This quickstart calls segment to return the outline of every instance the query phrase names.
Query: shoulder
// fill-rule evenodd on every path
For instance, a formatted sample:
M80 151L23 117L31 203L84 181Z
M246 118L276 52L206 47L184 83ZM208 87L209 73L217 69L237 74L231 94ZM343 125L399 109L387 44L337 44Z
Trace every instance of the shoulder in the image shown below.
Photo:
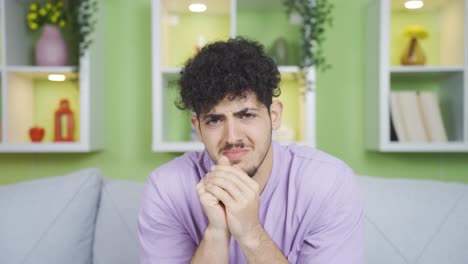
M352 169L342 160L327 153L311 147L302 145L291 144L287 146L282 146L282 155L285 156L286 160L290 160L290 167L293 169L297 169L305 173L300 174L308 178L313 178L317 177L322 178L329 178L336 174L342 175L343 174L353 174Z
M350 166L340 159L320 150L306 146L292 144L294 145L283 146L283 155L285 159L290 161L286 166L289 180L295 187L296 191L300 194L304 195L311 199L327 200L333 193L342 192L348 193L355 191L356 186L354 173Z
M291 155L291 160L289 180L290 188L294 188L294 193L296 201L300 204L297 208L312 220L311 228L318 228L323 224L329 223L331 219L337 219L338 215L345 216L352 218L359 218L362 213L363 207L363 196L358 186L356 177L350 166L340 159L322 151L304 146L291 145L285 148L287 149L286 155Z
M194 189L196 184L198 183L202 176L206 174L209 168L210 164L209 156L204 152L189 152L161 166L150 173L147 184L147 188L156 190L163 196L165 194L178 196L183 195L186 191Z

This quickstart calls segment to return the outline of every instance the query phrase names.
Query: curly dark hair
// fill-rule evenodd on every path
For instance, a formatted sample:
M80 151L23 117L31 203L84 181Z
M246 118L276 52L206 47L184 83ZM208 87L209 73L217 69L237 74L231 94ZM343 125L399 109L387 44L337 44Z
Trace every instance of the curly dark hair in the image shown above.
M226 97L231 100L233 100L238 97L245 97L247 93L252 92L257 96L257 100L263 104L269 109L273 96L278 97L281 92L278 86L280 79L280 74L277 67L271 58L265 54L263 46L257 42L240 37L224 41L220 41L212 43L204 47L199 54L187 61L181 72L181 77L179 81L180 93L180 99L175 105L180 109L194 111L197 115L209 112L212 108Z

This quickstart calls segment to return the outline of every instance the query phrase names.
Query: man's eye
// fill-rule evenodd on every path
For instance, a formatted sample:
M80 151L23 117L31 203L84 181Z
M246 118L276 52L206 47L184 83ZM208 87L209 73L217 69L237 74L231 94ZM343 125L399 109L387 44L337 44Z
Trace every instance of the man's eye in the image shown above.
M209 120L205 123L208 125L212 126L217 124L221 122L221 120L219 119L210 119L212 120Z
M245 119L251 119L255 117L255 114L250 113L246 113L242 115L242 118Z

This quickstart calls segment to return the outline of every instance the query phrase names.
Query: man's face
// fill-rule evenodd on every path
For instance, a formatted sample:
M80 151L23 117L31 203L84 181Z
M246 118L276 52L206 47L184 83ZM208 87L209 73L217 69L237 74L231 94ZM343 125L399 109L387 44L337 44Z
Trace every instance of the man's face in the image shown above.
M192 122L212 159L217 163L219 159L222 155L226 156L230 161L232 165L238 164L249 176L253 177L262 164L270 149L271 143L272 129L279 128L282 106L280 102L273 102L270 110L264 105L258 101L256 95L252 93L248 93L245 97L238 97L231 101L226 97L208 112L192 118Z

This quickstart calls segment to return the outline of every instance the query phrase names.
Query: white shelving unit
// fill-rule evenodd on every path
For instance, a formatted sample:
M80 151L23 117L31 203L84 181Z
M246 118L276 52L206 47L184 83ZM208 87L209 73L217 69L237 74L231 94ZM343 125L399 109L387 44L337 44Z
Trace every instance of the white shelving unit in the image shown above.
M366 144L368 149L383 152L468 152L468 29L468 6L466 0L456 0L438 1L432 0L424 1L424 7L416 10L405 10L403 0L373 0L368 5L366 78ZM447 142L434 142L410 143L391 140L390 95L392 91L403 90L413 90L420 91L426 89L431 89L437 94L442 115L443 123L448 138ZM416 24L421 25L428 29L430 37L419 42L426 54L427 60L426 66L399 66L399 59L402 52L402 45L407 44L401 33L405 27Z
M104 64L104 28L103 5L99 6L98 22L93 37L93 43L85 54L80 60L80 66L47 67L35 66L33 56L34 43L32 35L28 31L25 18L28 5L23 1L0 0L0 86L0 152L36 153L51 152L89 152L101 149L104 143L104 110L103 106L105 85ZM74 142L53 142L54 128L53 124L54 114L61 98L68 99L75 118ZM45 128L45 136L43 142L31 142L28 130L35 125ZM47 80L49 74L64 74L67 80L63 82L52 82Z
M195 48L201 36L208 42L223 40L240 35L259 41L268 48L262 40L272 36L263 36L265 32L274 32L275 27L270 27L266 30L258 28L259 35L249 32L242 32L246 28L265 27L265 21L258 19L247 26L239 23L246 19L251 19L260 13L280 17L285 15L281 0L275 0L267 2L255 0L211 0L205 1L208 8L206 12L199 14L191 14L188 10L189 0L152 0L152 50L153 96L152 100L153 114L152 151L157 152L176 152L197 151L205 149L202 143L191 139L190 113L183 113L175 107L174 102L177 95L177 81L182 67L185 61L195 54ZM315 146L315 69L311 68L307 73L307 78L311 85L309 89L305 90L305 83L296 64L278 66L282 76L281 89L285 96L279 97L285 105L286 112L283 124L290 122L295 131L295 143ZM289 30L277 29L273 36L278 38L282 34L290 34ZM291 116L297 120L290 121ZM301 40L297 37L296 44Z

